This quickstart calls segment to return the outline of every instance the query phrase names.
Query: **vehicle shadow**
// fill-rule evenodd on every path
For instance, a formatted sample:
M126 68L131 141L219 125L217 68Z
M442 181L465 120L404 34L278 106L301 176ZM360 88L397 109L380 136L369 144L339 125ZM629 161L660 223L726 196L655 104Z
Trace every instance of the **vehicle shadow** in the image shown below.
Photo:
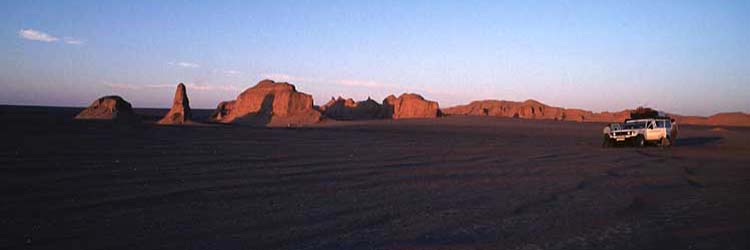
M714 136L710 137L696 137L678 138L675 143L675 145L680 146L699 146L713 144L718 142L722 140L723 138L721 137Z

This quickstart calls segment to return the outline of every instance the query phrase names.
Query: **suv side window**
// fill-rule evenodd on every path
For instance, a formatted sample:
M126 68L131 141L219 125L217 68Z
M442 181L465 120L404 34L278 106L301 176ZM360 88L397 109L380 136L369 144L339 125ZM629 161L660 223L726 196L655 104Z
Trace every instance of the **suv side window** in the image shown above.
M649 122L647 126L648 129L654 129L654 122L652 121L653 122Z
M668 120L666 122L666 126L667 128L671 128L672 127L671 122L672 121Z
M656 126L659 128L665 128L665 121L663 120L657 120L656 122Z

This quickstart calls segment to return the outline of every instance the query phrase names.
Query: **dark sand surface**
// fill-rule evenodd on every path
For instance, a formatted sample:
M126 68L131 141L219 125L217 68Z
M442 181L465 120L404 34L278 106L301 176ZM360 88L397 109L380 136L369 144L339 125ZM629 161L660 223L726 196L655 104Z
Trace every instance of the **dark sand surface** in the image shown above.
M273 129L219 125L176 127L146 125L128 126L71 119L81 108L0 107L0 249L750 249L750 129L682 126L679 142L672 149L600 148L602 124L491 118L451 117L432 120L333 122L311 128ZM152 115L146 122L157 119L168 110L137 110ZM211 111L195 111L206 117Z

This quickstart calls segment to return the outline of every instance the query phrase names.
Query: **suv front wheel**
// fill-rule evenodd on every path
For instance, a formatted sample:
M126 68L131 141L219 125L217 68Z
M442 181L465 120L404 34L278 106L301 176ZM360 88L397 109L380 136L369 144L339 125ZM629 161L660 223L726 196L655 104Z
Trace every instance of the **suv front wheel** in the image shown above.
M638 135L635 140L634 142L634 146L639 147L644 147L646 142L643 136L642 135Z

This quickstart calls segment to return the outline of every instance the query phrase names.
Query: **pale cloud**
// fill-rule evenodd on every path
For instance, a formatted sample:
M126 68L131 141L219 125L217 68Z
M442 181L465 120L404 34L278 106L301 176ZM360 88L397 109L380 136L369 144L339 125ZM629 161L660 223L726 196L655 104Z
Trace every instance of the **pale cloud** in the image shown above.
M18 32L19 36L24 39L36 41L47 42L55 42L59 40L59 38L41 31L39 31L31 29L23 29Z
M351 87L381 88L386 89L392 89L401 87L397 84L370 80L352 79L328 79L312 77L298 76L291 75L287 74L275 73L261 75L265 78L274 80L279 81L298 82L317 83L332 84Z
M399 86L395 84L394 84L375 81L367 80L360 80L344 79L342 80L336 80L333 82L339 85L358 87L379 88L394 88Z
M64 37L63 39L64 43L72 45L83 45L85 41L71 37Z
M242 73L242 72L235 70L224 70L223 73L227 75L238 75Z
M176 85L172 84L152 84L138 85L134 84L114 83L105 83L105 85L112 89L129 90L137 90L156 89L171 88L175 88ZM185 83L187 90L206 91L237 91L241 88L231 85L213 85L201 84Z
M317 82L317 81L311 78L295 76L286 74L274 73L269 73L261 75L265 78L277 81L298 82Z
M240 88L232 85L211 85L191 84L186 84L186 88L195 90L204 91L236 91L240 90Z
M18 32L19 37L23 39L52 43L56 42L61 41L66 44L71 45L82 45L86 42L80 39L68 36L64 37L61 39L55 36L41 31L30 29L23 29Z
M236 70L222 70L216 69L212 71L214 72L212 73L219 74L223 74L227 76L236 76L242 74L243 72Z
M173 88L177 85L167 84L146 84L148 85L143 85L144 88L156 89L161 88Z
M115 89L134 90L142 89L143 87L143 86L127 84L117 83L105 83L104 85L108 86L110 88Z
M188 68L198 68L201 66L195 63L190 62L186 62L182 61L184 62L170 62L169 65L173 65Z

